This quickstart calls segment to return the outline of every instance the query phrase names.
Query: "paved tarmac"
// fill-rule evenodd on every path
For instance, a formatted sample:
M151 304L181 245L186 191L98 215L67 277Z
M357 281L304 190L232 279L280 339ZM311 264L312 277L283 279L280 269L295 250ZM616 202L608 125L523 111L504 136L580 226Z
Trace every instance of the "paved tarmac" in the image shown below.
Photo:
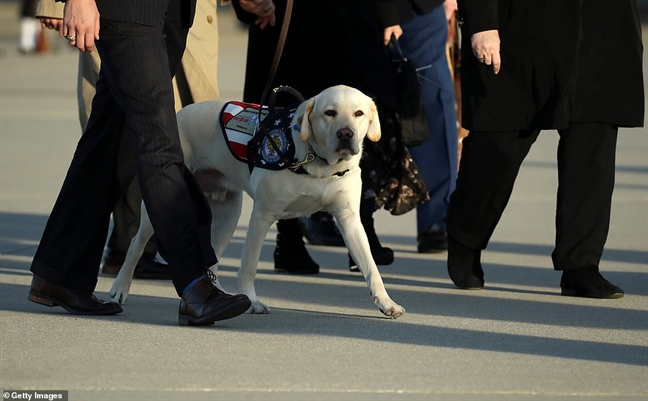
M550 255L554 238L557 133L550 131L542 134L522 168L512 199L488 249L483 254L487 288L478 292L455 289L446 274L445 254L427 255L416 254L414 213L396 217L380 210L375 217L382 242L396 251L395 263L379 268L390 296L407 309L407 315L396 321L384 318L372 303L362 277L347 270L346 249L308 245L311 253L322 267L320 275L298 277L273 273L274 228L264 243L257 279L257 293L273 309L269 315L244 315L203 329L177 326L177 297L169 281L135 280L123 314L111 317L75 317L58 308L49 309L26 300L31 276L29 266L47 218L59 190L80 133L75 93L77 53L53 37L51 53L27 57L16 52L18 1L0 0L0 292L0 389L4 391L68 390L70 400L455 400L648 400L648 130L624 129L619 137L617 179L609 238L601 266L606 277L626 290L626 297L616 300L595 300L559 296L559 273L552 270ZM246 34L238 28L231 13L221 12L221 61L219 77L223 97L238 99L242 95ZM221 279L227 289L236 290L235 277L250 208L248 200L233 242L222 259ZM96 291L105 299L113 278L100 275Z

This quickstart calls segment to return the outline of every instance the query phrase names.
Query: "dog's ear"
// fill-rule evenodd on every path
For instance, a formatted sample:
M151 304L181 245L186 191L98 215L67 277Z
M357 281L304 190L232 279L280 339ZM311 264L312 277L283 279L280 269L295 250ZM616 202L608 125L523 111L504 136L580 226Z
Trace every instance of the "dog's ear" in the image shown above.
M300 128L300 137L301 141L305 142L309 140L312 135L312 129L310 123L310 115L314 107L315 103L315 98L311 98L306 101L301 103L297 108L295 117L296 121Z
M370 113L369 120L370 118L370 123L367 134L368 139L374 142L378 142L381 137L381 130L379 118L377 108L374 102L370 101L371 102L370 107Z

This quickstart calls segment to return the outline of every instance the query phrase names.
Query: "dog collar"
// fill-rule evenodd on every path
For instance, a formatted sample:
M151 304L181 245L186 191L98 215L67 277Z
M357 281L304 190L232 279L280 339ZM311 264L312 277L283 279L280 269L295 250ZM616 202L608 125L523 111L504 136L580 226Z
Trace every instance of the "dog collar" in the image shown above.
M309 152L301 162L296 161L296 160L289 166L287 167L292 171L297 172L300 174L307 174L306 170L303 167L303 165L307 164L315 160L316 155L313 150L311 146L309 144Z
M295 160L288 168L292 171L299 174L309 174L303 166L313 161L317 158L321 159L324 163L328 164L327 160L317 155L311 145L309 143L309 151L301 162ZM336 172L331 175L340 177L345 175L350 169L347 169L342 171Z

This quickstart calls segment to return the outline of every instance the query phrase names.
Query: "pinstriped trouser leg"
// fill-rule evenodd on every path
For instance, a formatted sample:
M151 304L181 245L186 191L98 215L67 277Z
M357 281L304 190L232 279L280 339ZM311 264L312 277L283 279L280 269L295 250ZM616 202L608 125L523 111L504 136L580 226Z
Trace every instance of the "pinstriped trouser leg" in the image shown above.
M211 214L201 190L184 165L175 116L171 77L180 61L185 43L165 44L164 27L102 21L101 39L97 44L102 60L102 67L88 127L81 139L32 266L32 271L49 281L71 288L94 290L99 263L106 237L110 213L136 171L143 198L155 229L160 252L170 264L174 284L178 294L194 279L204 273L204 268L216 262L216 257L210 244L210 230Z

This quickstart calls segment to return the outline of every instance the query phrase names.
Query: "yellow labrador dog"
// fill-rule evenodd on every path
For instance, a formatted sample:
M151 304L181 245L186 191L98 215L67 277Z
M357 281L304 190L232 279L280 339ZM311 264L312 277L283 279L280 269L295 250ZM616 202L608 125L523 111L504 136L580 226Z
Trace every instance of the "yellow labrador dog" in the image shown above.
M297 105L290 124L295 164L292 169L270 169L255 167L251 173L247 164L236 157L224 134L220 111L237 107L223 101L207 101L187 106L178 113L178 123L186 165L195 174L209 201L213 213L212 245L219 258L234 234L241 211L243 190L253 199L253 205L241 263L237 278L240 291L248 296L252 303L250 313L269 313L269 308L257 298L254 282L262 244L270 228L277 220L310 215L318 210L325 210L333 215L348 248L364 277L374 302L383 314L395 319L403 315L406 311L389 297L370 251L368 240L359 217L359 207L362 185L359 165L364 137L377 142L380 138L380 126L376 107L372 99L356 89L345 86L334 86ZM111 299L122 303L126 302L134 269L147 241L154 233L143 203L140 229L133 239L124 264L110 290ZM242 113L230 119L230 123L242 124L255 119ZM218 264L209 269L217 273ZM301 174L294 171L298 165ZM223 289L216 280L215 285Z

